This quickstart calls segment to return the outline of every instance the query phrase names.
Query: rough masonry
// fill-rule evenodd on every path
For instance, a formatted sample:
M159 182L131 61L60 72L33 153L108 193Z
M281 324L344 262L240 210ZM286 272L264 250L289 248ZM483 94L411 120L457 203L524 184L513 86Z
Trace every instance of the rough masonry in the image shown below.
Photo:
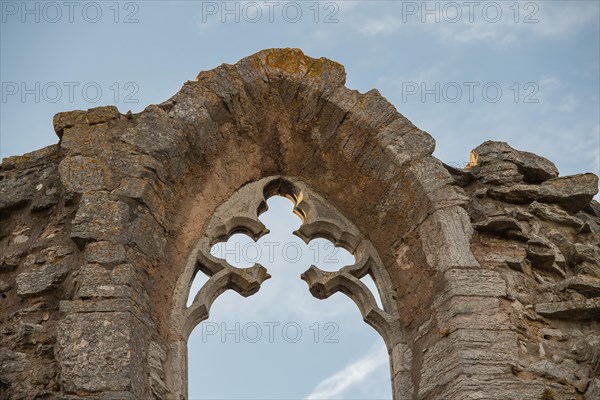
M114 106L60 113L53 120L59 143L31 153L3 159L0 170L0 399L186 399L186 321L181 299L197 270L209 270L220 279L198 306L204 314L218 290L234 289L247 296L260 289L260 270L253 276L211 263L194 252L203 241L218 241L239 229L258 235L252 228L264 198L277 193L293 197L307 221L304 237L324 234L356 252L365 250L364 263L335 276L324 276L315 270L304 276L314 296L325 298L334 290L354 296L366 320L385 334L388 346L395 399L600 400L600 204L592 199L598 191L598 176L587 174L561 177L551 161L500 142L486 142L471 152L471 162L464 168L449 167L432 156L435 141L395 110L375 89L363 94L346 88L344 67L327 59L313 59L294 49L272 49L198 75L169 100L137 114L121 114ZM379 312L354 280L369 269L378 271L377 284L386 303Z

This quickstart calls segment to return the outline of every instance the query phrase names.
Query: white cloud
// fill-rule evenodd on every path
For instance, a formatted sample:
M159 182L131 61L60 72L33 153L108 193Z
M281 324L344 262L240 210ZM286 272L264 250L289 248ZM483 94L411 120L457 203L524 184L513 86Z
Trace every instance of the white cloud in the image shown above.
M566 34L572 33L590 24L596 24L598 20L599 6L597 2L577 1L563 1L550 5L546 2L540 4L539 23L533 24L533 28L539 35L549 37L560 37Z
M559 103L557 107L557 110L561 112L571 113L572 112L576 109L578 105L578 102L574 95L567 95L562 98Z
M372 349L367 355L357 361L353 362L334 374L320 382L306 398L308 400L341 398L344 394L349 392L359 386L370 375L380 368L388 364L388 355L385 346L381 345Z
M548 38L561 38L598 22L599 4L595 2L537 2L521 3L518 13L513 3L489 2L498 5L500 11L493 7L487 9L485 3L471 9L456 2L435 2L436 10L433 5L424 6L425 3L401 2L393 16L388 8L380 8L386 15L371 14L366 16L367 9L361 8L353 10L356 29L362 36L387 36L402 33L418 32L427 33L434 36L443 43L458 43L462 44L481 43L492 43L502 46L519 42L522 36L530 34ZM454 7L446 7L450 3L459 4L459 15ZM379 10L372 6L370 10ZM415 8L408 10L408 5Z
M359 27L359 32L367 36L384 35L388 35L398 32L402 26L400 18L388 16L386 17L367 20L363 25Z

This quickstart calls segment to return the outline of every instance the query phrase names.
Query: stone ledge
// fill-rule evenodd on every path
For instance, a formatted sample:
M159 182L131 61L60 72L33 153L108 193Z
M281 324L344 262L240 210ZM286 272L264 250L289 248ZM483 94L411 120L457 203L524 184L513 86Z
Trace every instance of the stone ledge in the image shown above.
M535 311L539 314L545 317L558 319L577 320L595 320L600 321L600 298L594 298L586 301L570 301L551 303L543 303L535 305Z
M82 313L100 313L123 312L129 312L148 327L153 328L155 324L143 309L131 299L87 299L85 300L63 300L59 302L59 312L61 316L67 316L71 314Z
M61 112L56 114L53 119L53 125L56 133L61 139L65 128L77 126L93 125L119 118L121 114L120 114L116 106L104 106L90 109L86 111L80 110L65 112Z

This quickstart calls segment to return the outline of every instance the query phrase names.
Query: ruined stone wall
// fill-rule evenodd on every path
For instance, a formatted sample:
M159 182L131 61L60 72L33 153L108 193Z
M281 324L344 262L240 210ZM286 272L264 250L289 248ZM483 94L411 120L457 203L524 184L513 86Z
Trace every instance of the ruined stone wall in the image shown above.
M598 177L590 174L560 177L553 163L534 154L516 151L505 143L486 142L472 151L472 164L468 170L450 169L460 186L464 188L470 199L467 209L476 232L472 239L473 252L483 270L499 272L506 284L506 292L496 300L477 298L463 304L466 313L488 313L495 308L502 311L490 318L488 329L502 329L511 336L510 346L504 348L513 373L522 381L534 386L534 382L544 386L544 399L577 399L585 392L585 400L600 399L600 204L591 198L598 192Z
M392 282L384 296L394 300L402 324L390 356L396 399L595 400L600 396L600 204L592 200L599 187L597 177L591 174L560 178L551 161L490 141L473 150L473 159L467 170L446 166L432 156L435 141L396 111L376 90L363 94L345 88L343 67L329 60L308 58L298 50L269 50L201 74L169 100L135 115L107 107L58 114L53 121L60 143L32 153L3 160L0 175L0 399L184 399L185 375L180 368L185 359L185 334L171 324L177 311L177 283L217 208L243 188L268 176L288 176L322 198L327 207L348 219L371 244Z

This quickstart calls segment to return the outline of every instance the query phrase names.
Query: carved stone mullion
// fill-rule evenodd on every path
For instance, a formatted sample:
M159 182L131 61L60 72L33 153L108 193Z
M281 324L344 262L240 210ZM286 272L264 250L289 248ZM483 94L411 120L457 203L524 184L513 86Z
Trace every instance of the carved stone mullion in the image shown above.
M191 305L185 309L184 314L185 324L184 331L188 336L195 326L209 317L210 308L216 299L226 290L231 289L243 296L247 297L257 292L264 281L270 278L270 276L262 265L258 264L248 268L237 268L230 265L225 261L217 259L210 254L208 246L201 246L197 256L197 269L205 273L210 276L209 280L204 284L195 297Z
M364 321L374 328L383 338L389 351L399 342L399 318L388 313L380 308L377 304L374 296L367 286L356 277L347 272L331 272L323 271L313 265L300 277L308 283L310 292L313 296L319 299L325 299L338 292L341 292L348 296L356 304L360 311Z
M360 243L360 239L355 235L344 230L335 223L327 220L317 220L313 222L304 222L300 228L293 233L302 239L306 243L318 238L323 238L332 242L335 246L344 248L353 254Z

